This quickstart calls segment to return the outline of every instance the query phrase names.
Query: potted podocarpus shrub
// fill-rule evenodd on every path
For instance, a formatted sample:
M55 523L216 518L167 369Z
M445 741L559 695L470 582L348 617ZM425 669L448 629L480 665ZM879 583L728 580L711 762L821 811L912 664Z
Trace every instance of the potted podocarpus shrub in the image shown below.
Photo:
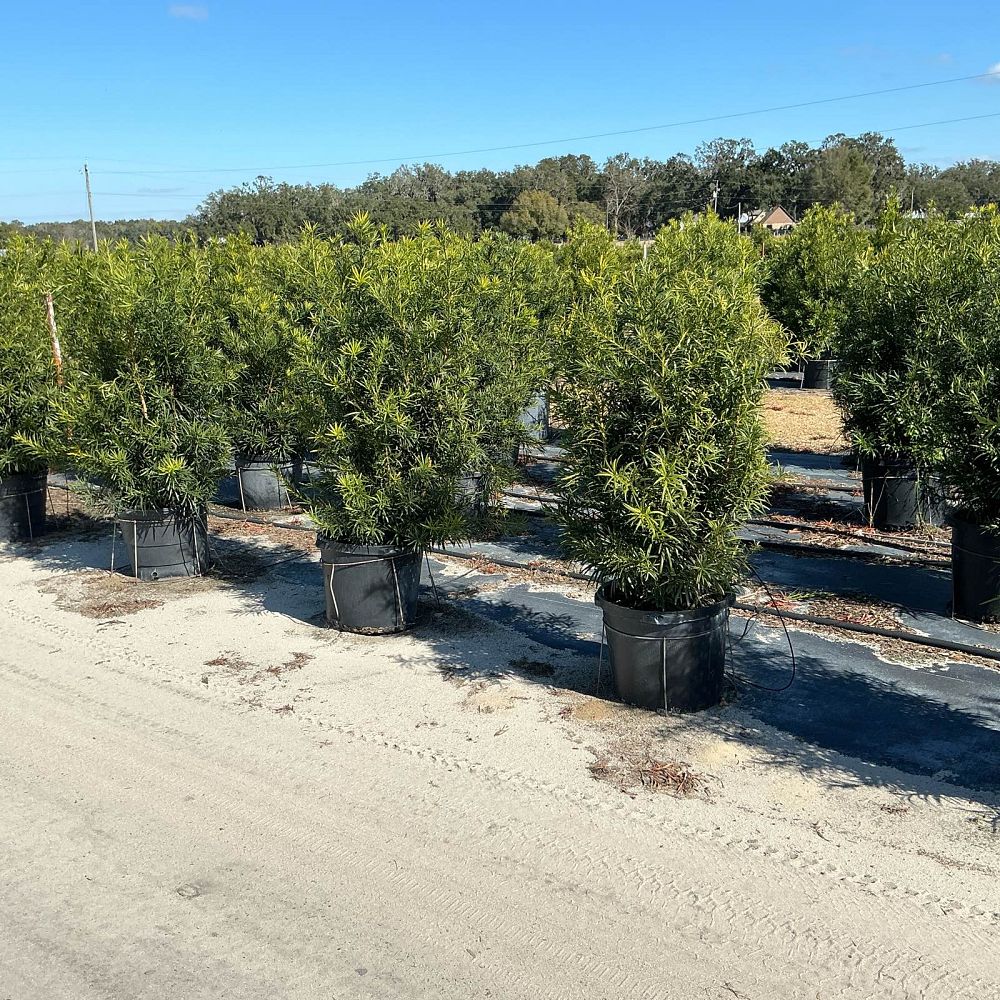
M956 618L979 622L1000 620L1000 217L994 207L951 226L952 239L938 251L943 260L937 269L943 280L927 307L939 335L936 368L922 372L940 398L934 410L943 428L944 445L937 469L953 500L952 539L953 614Z
M206 508L227 465L232 448L224 426L227 368L220 351L212 346L218 336L205 255L190 241L175 245L153 236L134 246L124 242L89 253L64 252L65 283L58 300L64 321L67 383L66 419L69 426L68 460L95 508L116 518L121 536L113 556L119 568L130 567L133 574L145 580L202 574L209 564Z
M415 238L392 243L363 216L353 222L345 239L329 249L336 262L316 268L326 284L310 345L296 377L302 389L303 424L311 423L316 472L302 496L319 530L329 625L346 630L381 633L403 630L414 623L422 554L427 547L469 537L473 529L473 511L459 485L470 470L489 471L496 469L496 383L484 377L483 357L494 349L490 338L478 336L490 317L499 322L511 311L499 288L468 278L475 245L448 233L422 229ZM513 434L518 410L516 400L504 403Z
M627 702L650 709L687 711L703 709L721 700L729 600L746 567L746 555L736 530L765 505L769 481L760 411L765 377L784 356L784 334L765 312L756 293L751 249L714 216L665 229L658 235L645 264L615 265L585 273L570 320L569 343L558 402L565 419L566 468L558 480L563 543L568 556L589 568L599 585L596 600L602 609L616 692ZM737 251L737 263L712 255L697 261L690 244L715 236Z
M235 450L235 477L227 482L233 500L245 510L270 510L290 504L289 482L300 479L303 447L295 425L294 387L288 371L297 344L307 335L292 322L286 312L287 287L283 279L284 256L273 246L258 247L246 236L238 235L206 249L211 258L213 294L223 321L218 327L218 345L230 368L226 410L227 428Z
M873 234L874 249L848 289L848 305L839 339L841 363L833 384L833 395L843 415L844 428L861 460L865 503L870 523L880 529L941 523L944 512L943 498L933 471L943 452L943 427L939 410L942 388L942 352L953 305L961 299L965 279L955 270L958 260L951 246L962 237L959 227L940 218L914 224L902 219L896 204L891 204L881 217Z
M464 297L469 309L465 342L471 347L480 385L475 404L481 415L486 450L497 456L492 464L493 487L501 485L496 474L509 472L508 453L516 460L522 444L531 441L546 441L548 437L548 387L552 378L557 340L566 302L566 276L556 263L551 245L520 242L500 233L489 232L475 242L461 241L466 273Z
M62 438L57 409L58 377L58 349L48 330L41 272L51 248L15 236L0 257L0 541L30 540L45 531L47 479L50 460L58 453Z
M803 370L802 387L808 389L829 389L836 365L837 341L848 308L851 283L867 241L866 234L857 227L853 216L835 207L815 206L808 210L792 233L777 240L768 248L760 296L770 312L790 333Z

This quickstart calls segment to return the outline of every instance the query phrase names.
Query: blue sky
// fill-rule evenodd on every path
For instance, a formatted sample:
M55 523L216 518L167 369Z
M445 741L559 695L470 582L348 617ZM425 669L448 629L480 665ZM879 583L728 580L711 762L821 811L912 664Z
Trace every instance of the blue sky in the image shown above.
M610 132L983 73L1000 63L1000 11L988 0L839 0L769 0L765 3L597 2L590 0L342 3L317 0L209 0L166 4L151 0L6 0L3 12L3 113L0 117L0 218L33 221L80 218L86 211L81 165L90 162L98 217L184 217L208 192L267 173L280 180L355 184L371 171L389 172L404 158L430 159L452 169L509 166L567 152L587 152L599 161L621 150L662 159L718 135L750 137L759 149L794 138L817 142L829 133L880 130L975 115L1000 114L1000 80L954 83L806 108L618 136L453 156L444 153ZM898 131L893 135L905 158L943 165L972 157L1000 158L999 118Z

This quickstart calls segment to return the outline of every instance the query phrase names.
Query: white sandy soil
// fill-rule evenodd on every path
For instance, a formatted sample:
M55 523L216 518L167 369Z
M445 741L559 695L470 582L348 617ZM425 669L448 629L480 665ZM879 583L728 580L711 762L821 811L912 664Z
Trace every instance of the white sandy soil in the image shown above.
M107 540L59 542L60 556L7 552L0 561L0 997L21 1000L416 998L692 998L760 1000L779 998L994 998L1000 995L1000 846L997 804L945 784L837 759L758 727L735 706L694 718L663 718L590 697L594 660L541 648L516 632L456 611L439 612L414 634L380 639L338 634L307 620L323 608L319 574L313 592L272 572L245 584L203 580L147 586L98 571ZM687 764L700 783L687 797L649 788L639 774L646 760Z

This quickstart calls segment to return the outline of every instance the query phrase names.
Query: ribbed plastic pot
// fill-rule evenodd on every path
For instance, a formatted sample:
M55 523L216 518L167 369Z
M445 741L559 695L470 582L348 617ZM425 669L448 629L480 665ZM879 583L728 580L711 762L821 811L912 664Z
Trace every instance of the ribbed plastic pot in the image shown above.
M129 511L118 516L114 558L115 568L126 568L135 576L145 581L152 581L169 578L201 576L208 568L210 563L206 512L202 511L198 516L184 516L168 510L153 511Z
M691 712L703 710L718 704L722 699L730 597L699 609L670 612L649 612L628 607L610 600L603 586L594 597L603 612L606 641L616 692L625 703L648 709L675 712Z
M0 480L0 541L15 542L30 540L45 532L46 526L47 472L32 474L15 473Z
M327 623L331 627L346 631L374 634L387 634L402 631L412 626L416 619L422 551L402 549L390 546L356 545L338 542L319 534L316 541L320 549L324 579Z
M906 527L922 524L933 525L944 525L947 514L947 506L937 493L935 480L927 475L919 475L909 463L884 459L874 459L866 457L862 459L862 476L864 499L870 522L875 528Z
M520 418L521 425L526 428L533 439L542 442L546 441L550 438L549 415L549 405L547 396L539 393L522 412Z
M953 515L951 519L952 527L952 555L953 617L975 622L1000 622L1000 536L978 525Z
M830 389L834 369L837 363L834 359L805 360L802 385L802 389Z
M299 484L302 479L302 461L282 462L260 456L237 456L235 470L237 493L236 501L246 510L274 510L290 506L288 483Z

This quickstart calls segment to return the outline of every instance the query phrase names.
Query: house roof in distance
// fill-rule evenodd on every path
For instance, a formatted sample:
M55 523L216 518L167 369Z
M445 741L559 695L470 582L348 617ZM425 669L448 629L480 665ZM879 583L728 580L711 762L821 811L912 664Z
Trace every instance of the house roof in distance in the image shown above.
M779 205L766 209L760 209L750 214L750 225L762 225L771 228L777 228L794 227L797 223L784 208Z

